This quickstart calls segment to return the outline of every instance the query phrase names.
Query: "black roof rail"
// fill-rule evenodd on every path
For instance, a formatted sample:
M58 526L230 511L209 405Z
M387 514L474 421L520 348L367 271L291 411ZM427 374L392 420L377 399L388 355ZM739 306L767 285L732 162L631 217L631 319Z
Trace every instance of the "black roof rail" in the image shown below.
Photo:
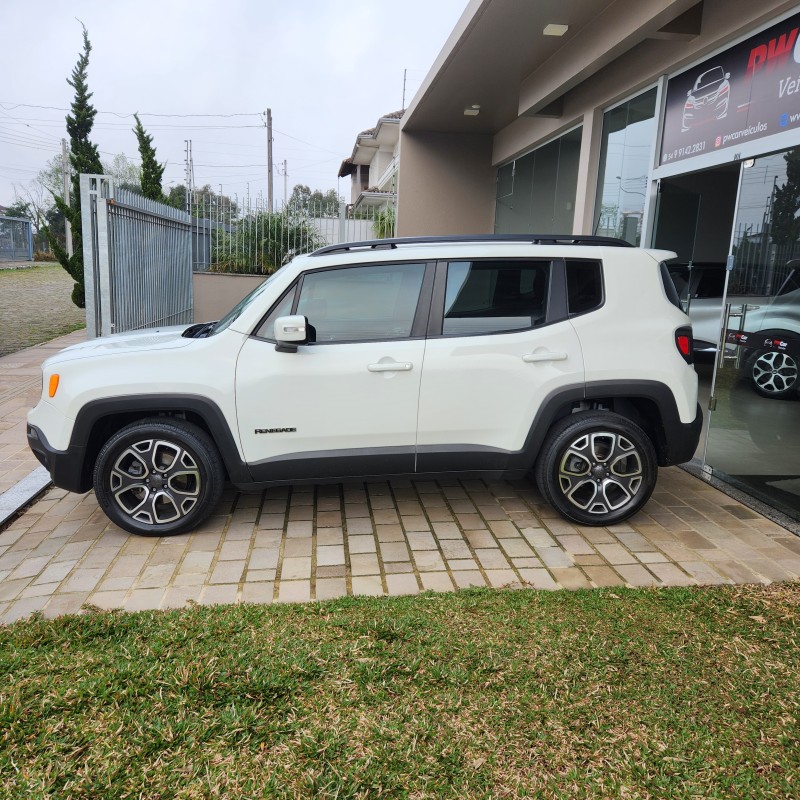
M551 244L584 245L624 247L634 247L631 243L621 239L611 237L587 235L557 234L485 234L473 235L404 237L341 243L322 247L309 254L313 256L347 252L358 249L395 249L399 246L422 244L499 242L524 243L540 245Z

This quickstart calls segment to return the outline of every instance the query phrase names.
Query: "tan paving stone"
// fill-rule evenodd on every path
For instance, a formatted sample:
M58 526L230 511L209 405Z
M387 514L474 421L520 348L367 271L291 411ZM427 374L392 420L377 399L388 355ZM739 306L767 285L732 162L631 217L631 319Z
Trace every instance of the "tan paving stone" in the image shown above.
M487 585L486 580L483 575L479 570L465 570L461 571L453 572L452 576L457 588L484 587Z
M241 597L241 602L246 603L265 604L269 604L273 602L274 588L274 583L270 581L266 582L247 582L242 586Z
M536 547L535 550L537 555L545 566L552 569L563 569L572 567L574 564L574 559L572 555L556 547Z
M281 581L303 580L310 579L311 575L312 560L311 557L285 557L282 562L281 571Z
M9 624L28 617L33 613L41 611L45 606L50 598L46 596L37 596L17 600L9 605L4 612L0 613L0 624Z
M344 545L330 545L328 546L318 546L316 552L316 563L318 568L322 566L344 566L346 562L345 559Z
M202 605L222 605L233 604L237 602L238 592L238 584L220 584L211 586L209 585L203 587L199 602Z
M79 592L81 593L63 594L59 594L51 597L43 608L43 613L46 618L53 618L70 614L76 614L83 613L82 606L87 600L89 592Z
M648 565L648 569L666 586L687 586L696 585L696 581L673 563L668 562L666 563L653 563Z
M374 535L355 535L349 534L347 538L348 549L351 554L374 553L378 550Z
M637 558L619 544L598 544L595 546L597 551L607 562L613 566L620 564L637 564Z
M135 585L137 589L143 589L156 588L168 586L176 570L176 566L172 564L148 564L142 571L138 580Z
M100 568L95 568L85 569L77 566L60 585L60 592L68 594L73 593L89 593L94 591L104 574L106 569Z
M280 602L306 602L311 600L311 585L310 580L293 580L291 581L281 581L277 601Z
M578 567L564 567L562 568L552 568L550 571L553 577L561 587L568 589L572 589L591 588L591 584L585 574Z
M39 557L29 557L25 559L15 568L10 573L8 580L31 578L38 576L49 563L51 559L50 556L41 556Z
M350 557L350 565L352 576L359 576L379 574L380 572L377 555L366 553L368 554L352 554Z
M324 578L345 578L347 569L345 565L336 565L332 566L317 566L316 575L317 580Z
M550 536L548 532L542 528L523 527L520 531L524 538L534 547L555 547L559 545L554 538Z
M379 543L400 542L405 542L405 535L402 526L399 524L389 524L385 525L376 525L376 533Z
M516 573L511 569L485 569L485 574L490 586L498 588L519 584L519 579Z
M404 541L398 542L381 542L380 547L381 557L384 562L389 562L408 561L410 558L409 550Z
M438 572L430 572L420 573L420 577L422 584L423 590L439 591L441 592L448 591L452 591L454 588L453 582L447 572L436 571Z
M544 569L519 569L520 578L535 589L554 590L560 588L549 572Z
M359 595L374 596L381 596L385 594L383 586L381 575L366 575L364 576L353 576L352 581L352 594L355 596Z
M289 538L302 538L311 537L313 533L313 522L309 521L296 521L292 522L288 522L286 526L286 536Z
M317 534L317 546L325 546L342 545L344 540L344 535L341 528L332 528L328 529L318 529Z
M469 543L474 549L491 548L498 546L498 542L488 530L468 530L464 532L464 536Z
M679 565L681 569L687 573L701 585L716 585L726 583L730 583L730 579L723 576L708 564L701 561L682 561Z
M470 547L464 540L448 539L439 542L442 553L447 560L472 559L472 553Z
M418 585L416 576L414 574L406 573L404 574L390 574L386 576L387 591L390 596L411 595L418 594L420 590Z
M444 562L438 551L418 551L414 553L414 562L418 571L421 573L431 571L437 571L446 569Z
M325 600L339 598L347 595L347 589L345 577L318 578L316 581L315 596L317 600Z
M301 538L287 538L284 544L283 554L284 558L311 557L313 541L312 537L305 537Z
M408 532L407 537L408 544L413 552L431 550L438 550L437 542L433 534L426 532Z
M614 568L625 580L631 587L644 587L661 585L659 580L649 571L645 567L638 565L624 564L626 565L616 565Z
M475 549L475 556L485 570L496 569L508 569L510 566L507 558L499 548Z
M86 604L107 611L114 610L123 608L127 591L94 591L87 599Z

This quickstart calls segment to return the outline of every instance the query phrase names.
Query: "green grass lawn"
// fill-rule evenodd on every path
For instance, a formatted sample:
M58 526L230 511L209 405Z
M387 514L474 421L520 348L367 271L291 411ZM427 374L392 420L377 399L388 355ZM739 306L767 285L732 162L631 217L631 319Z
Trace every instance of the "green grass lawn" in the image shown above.
M99 613L56 620L32 619L0 629L0 797L96 798L307 797L334 798L797 798L800 785L800 654L798 624L799 583L766 587L558 592L479 590L404 598L361 598L306 605L194 608L179 612Z

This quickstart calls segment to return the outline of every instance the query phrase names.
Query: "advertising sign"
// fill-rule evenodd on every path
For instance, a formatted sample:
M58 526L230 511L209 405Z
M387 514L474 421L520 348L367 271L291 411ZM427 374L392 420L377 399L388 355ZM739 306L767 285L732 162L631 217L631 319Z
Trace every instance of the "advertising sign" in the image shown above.
M764 31L669 80L660 164L664 165L716 150L739 146L746 142L800 127L800 13Z

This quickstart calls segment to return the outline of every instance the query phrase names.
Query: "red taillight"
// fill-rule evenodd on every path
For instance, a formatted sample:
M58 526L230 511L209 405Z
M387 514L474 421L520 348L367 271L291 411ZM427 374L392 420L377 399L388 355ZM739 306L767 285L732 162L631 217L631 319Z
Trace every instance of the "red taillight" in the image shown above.
M692 329L688 327L676 329L675 336L675 340L678 351L688 364L693 364L693 344Z

